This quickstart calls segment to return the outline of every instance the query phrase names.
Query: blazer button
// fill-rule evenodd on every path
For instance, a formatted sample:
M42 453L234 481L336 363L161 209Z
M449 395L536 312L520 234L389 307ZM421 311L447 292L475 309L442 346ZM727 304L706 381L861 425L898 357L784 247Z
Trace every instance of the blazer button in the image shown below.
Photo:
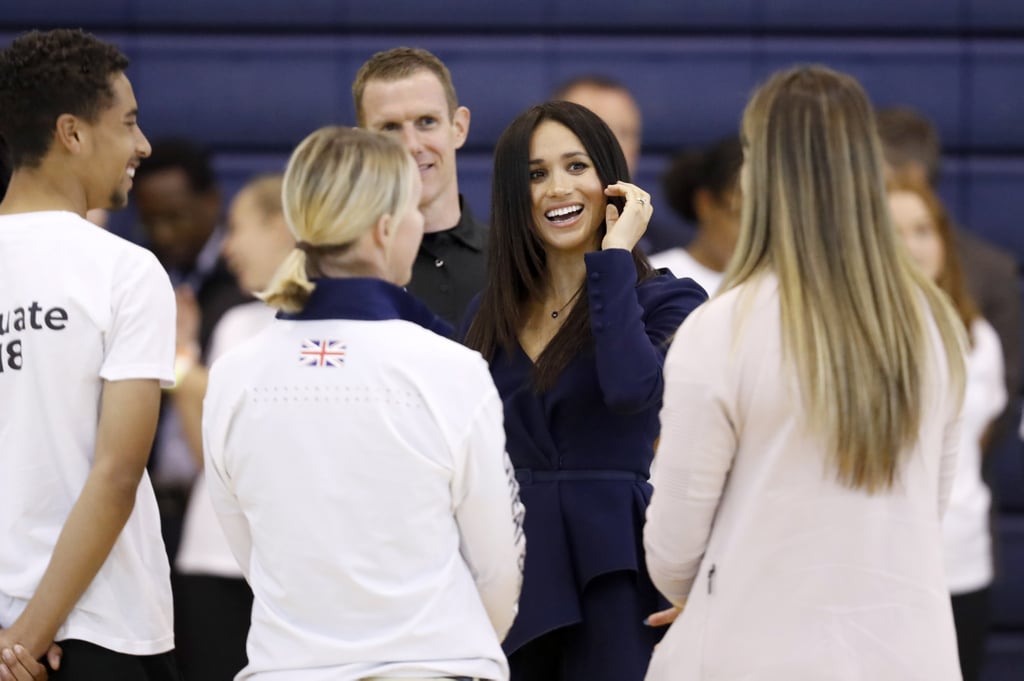
M444 266L444 260L439 258L435 260L435 266L436 268L440 268Z

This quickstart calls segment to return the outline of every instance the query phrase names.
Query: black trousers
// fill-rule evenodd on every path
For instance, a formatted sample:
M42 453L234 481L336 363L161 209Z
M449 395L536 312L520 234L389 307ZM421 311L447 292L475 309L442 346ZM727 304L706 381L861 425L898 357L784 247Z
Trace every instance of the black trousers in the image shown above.
M133 681L181 681L181 677L177 669L173 651L150 656L137 656L116 652L82 640L67 639L58 642L63 651L59 670L49 672L49 680L54 681L95 681L102 680Z
M985 645L991 619L991 588L987 587L978 591L951 596L961 668L964 681L979 681L986 653Z
M183 675L189 681L230 681L247 664L246 643L250 625L253 596L246 580L203 575L189 575L177 573L171 578L174 589L176 654Z

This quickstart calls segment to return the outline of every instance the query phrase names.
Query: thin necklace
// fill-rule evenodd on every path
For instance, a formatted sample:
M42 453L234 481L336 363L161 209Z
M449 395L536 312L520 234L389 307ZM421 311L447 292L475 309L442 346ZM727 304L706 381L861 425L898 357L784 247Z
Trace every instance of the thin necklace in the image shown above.
M560 315L576 298L582 290L583 284L581 285L561 308L551 311L551 319L557 319Z

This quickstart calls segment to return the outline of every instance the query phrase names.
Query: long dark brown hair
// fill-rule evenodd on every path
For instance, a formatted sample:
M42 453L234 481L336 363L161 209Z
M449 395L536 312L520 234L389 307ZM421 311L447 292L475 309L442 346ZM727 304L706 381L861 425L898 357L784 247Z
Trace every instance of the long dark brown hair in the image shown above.
M534 224L529 172L530 146L535 129L543 122L550 120L563 125L578 137L591 160L603 186L630 179L624 155L613 133L599 117L588 109L573 103L557 101L534 106L519 115L503 132L495 148L487 283L482 294L480 307L467 333L466 344L491 361L499 348L511 355L515 350L519 333L525 323L528 303L543 299L549 277L544 247ZM550 389L569 362L589 347L592 342L586 280L579 294L581 302L573 307L563 325L538 358L534 368L534 386L540 392ZM652 270L646 258L637 247L632 252L639 282L651 276ZM607 200L622 212L625 199L612 197ZM602 239L607 229L603 221L597 234Z

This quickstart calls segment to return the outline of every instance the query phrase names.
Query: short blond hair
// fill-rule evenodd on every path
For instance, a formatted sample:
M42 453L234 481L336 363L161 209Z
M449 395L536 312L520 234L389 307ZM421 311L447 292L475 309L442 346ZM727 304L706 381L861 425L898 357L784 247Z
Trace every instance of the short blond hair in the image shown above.
M375 80L390 82L404 79L412 76L421 71L428 71L436 76L444 91L448 107L449 121L453 118L458 105L457 96L449 70L439 58L423 48L398 47L389 50L376 53L361 66L353 83L352 92L357 122L360 127L365 127L366 122L363 107L363 96L368 83Z
M317 260L331 253L343 251L372 229L383 216L388 215L399 222L409 210L415 209L414 170L409 153L397 140L382 134L356 128L331 126L319 129L304 139L293 152L284 175L281 195L285 220L297 242L296 248L281 265L268 288L258 296L273 307L290 312L301 311L314 288L309 276L318 271Z

